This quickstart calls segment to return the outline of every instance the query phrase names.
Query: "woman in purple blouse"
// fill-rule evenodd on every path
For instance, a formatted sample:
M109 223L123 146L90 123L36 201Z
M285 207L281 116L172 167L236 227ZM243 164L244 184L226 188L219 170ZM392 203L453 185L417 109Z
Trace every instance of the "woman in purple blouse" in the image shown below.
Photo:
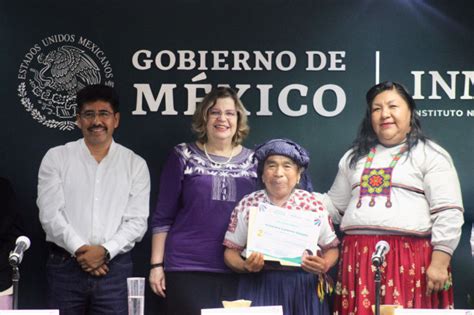
M153 236L152 241L151 267L149 279L152 290L158 295L166 298L168 314L199 315L202 308L210 308L221 307L221 301L235 298L237 278L225 264L223 258L224 248L222 243L229 221L231 212L242 197L254 191L256 187L256 166L253 160L253 152L240 144L249 132L245 108L234 91L225 87L219 87L211 91L198 106L193 117L192 128L197 136L197 141L193 143L183 143L175 146L162 170L158 200L151 224Z

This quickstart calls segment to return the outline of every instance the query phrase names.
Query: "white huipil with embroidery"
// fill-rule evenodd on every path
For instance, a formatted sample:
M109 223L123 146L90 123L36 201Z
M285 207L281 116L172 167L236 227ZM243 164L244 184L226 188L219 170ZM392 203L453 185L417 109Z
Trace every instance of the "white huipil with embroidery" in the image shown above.
M463 207L460 187L458 177L450 155L438 145L428 140L426 143L420 142L408 152L404 152L392 170L391 177L390 206L387 206L387 197L383 195L374 197L374 202L370 206L371 196L360 195L361 176L366 162L366 156L359 160L355 168L349 168L351 151L346 152L339 162L339 170L333 185L330 190L325 196L326 205L333 218L334 222L341 224L341 230L348 234L400 234L424 236L431 235L431 242L435 249L452 254L460 240L461 228L463 221ZM377 169L388 168L393 159L406 144L401 144L394 147L375 146L376 152L370 167ZM361 205L356 207L360 199Z

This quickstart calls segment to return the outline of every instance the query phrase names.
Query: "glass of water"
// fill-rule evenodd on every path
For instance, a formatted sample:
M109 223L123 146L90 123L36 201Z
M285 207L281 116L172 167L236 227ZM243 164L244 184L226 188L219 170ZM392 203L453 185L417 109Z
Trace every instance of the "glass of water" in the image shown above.
M144 315L144 298L145 282L145 278L141 277L134 277L130 278L127 278L128 298L128 315Z

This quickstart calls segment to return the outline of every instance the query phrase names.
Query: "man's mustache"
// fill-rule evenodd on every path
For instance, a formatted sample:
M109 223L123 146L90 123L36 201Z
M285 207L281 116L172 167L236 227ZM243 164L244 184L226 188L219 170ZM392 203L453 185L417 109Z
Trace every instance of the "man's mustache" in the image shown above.
M89 131L93 131L95 129L104 129L106 131L109 129L105 126L101 125L92 125L94 126L90 126L90 127L86 129Z

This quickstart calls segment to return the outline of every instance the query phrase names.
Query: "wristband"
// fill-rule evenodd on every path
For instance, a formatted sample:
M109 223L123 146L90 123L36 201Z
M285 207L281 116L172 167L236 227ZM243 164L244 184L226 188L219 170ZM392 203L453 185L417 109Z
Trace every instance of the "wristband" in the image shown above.
M150 269L161 267L164 267L164 263L162 261L161 263L157 263L153 264L150 265Z
M111 258L110 253L107 248L106 248L102 246L104 249L104 253L105 259L104 259L106 264L110 262Z

